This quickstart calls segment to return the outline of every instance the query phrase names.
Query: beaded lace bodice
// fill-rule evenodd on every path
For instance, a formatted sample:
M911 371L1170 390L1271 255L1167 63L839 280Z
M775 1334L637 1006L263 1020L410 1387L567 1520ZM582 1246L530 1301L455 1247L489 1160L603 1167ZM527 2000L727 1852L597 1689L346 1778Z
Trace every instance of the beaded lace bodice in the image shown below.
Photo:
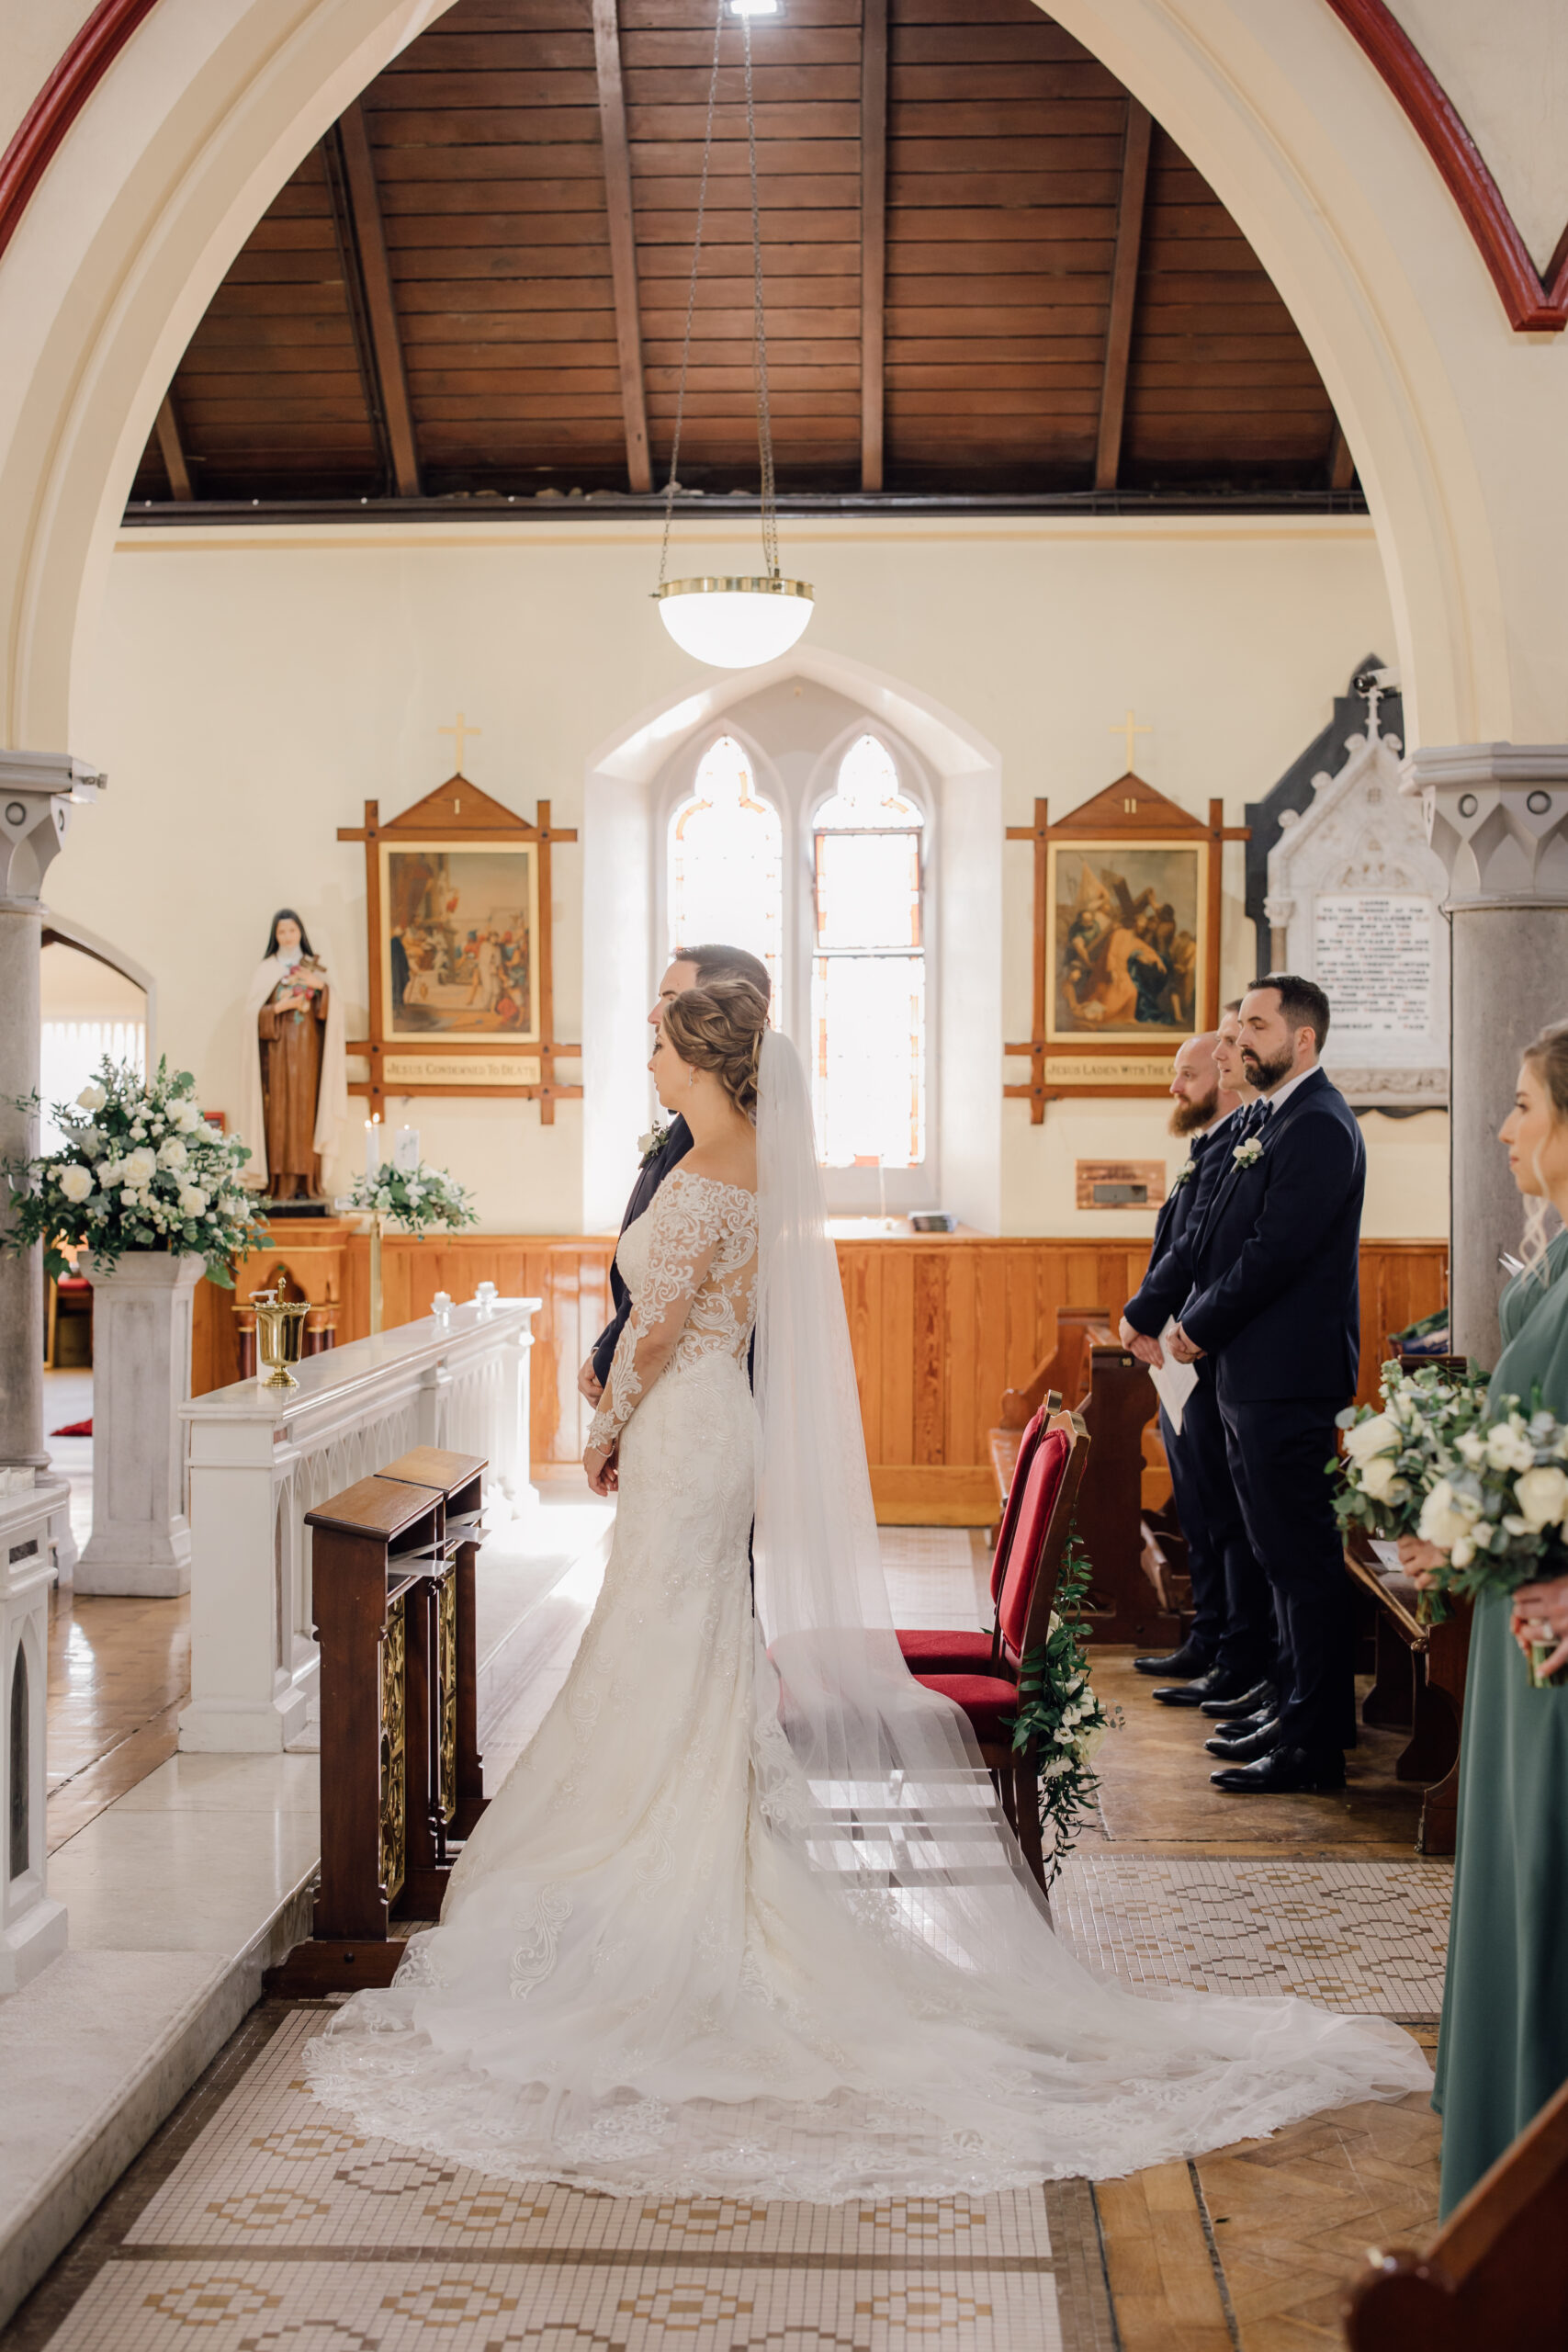
M616 1258L634 1306L616 1348L604 1397L590 1427L590 1447L610 1451L649 1386L665 1371L687 1368L711 1353L743 1361L754 1324L758 1262L757 1196L742 1188L677 1167L663 1182L649 1210L622 1234Z

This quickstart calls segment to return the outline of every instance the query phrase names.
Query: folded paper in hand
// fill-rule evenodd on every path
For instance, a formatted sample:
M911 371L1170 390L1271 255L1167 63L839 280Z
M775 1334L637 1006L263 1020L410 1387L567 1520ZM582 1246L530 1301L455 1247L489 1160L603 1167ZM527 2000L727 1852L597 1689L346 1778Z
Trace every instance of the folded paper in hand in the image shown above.
M1160 1336L1165 1351L1163 1363L1151 1368L1151 1377L1161 1404L1174 1430L1180 1434L1185 1404L1197 1383L1196 1365L1178 1362L1168 1351L1168 1342L1176 1326L1176 1319L1168 1319Z

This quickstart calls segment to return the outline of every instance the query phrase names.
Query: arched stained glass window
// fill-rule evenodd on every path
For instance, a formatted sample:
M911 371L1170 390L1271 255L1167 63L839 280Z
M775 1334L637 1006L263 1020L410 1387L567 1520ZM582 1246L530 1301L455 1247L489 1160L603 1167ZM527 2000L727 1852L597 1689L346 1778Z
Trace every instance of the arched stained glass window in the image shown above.
M715 741L698 766L692 795L675 809L671 820L668 849L669 950L717 941L744 947L762 958L771 975L775 1006L781 1001L781 956L784 925L783 828L778 809L756 793L744 749L730 736Z
M869 732L856 740L840 764L836 792L820 806L814 819L815 938L812 1001L814 1084L819 1155L828 1166L917 1167L925 1159L926 978L921 885L922 811L900 788L897 767L886 746Z

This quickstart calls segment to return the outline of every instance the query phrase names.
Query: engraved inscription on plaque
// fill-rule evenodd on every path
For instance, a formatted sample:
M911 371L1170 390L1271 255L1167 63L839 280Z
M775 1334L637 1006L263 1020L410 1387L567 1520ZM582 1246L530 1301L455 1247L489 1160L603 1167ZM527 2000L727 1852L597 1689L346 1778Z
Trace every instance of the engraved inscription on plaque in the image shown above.
M1319 895L1314 900L1315 978L1327 992L1332 1008L1332 1034L1337 1043L1352 1037L1422 1038L1435 1027L1433 950L1434 899L1425 894Z

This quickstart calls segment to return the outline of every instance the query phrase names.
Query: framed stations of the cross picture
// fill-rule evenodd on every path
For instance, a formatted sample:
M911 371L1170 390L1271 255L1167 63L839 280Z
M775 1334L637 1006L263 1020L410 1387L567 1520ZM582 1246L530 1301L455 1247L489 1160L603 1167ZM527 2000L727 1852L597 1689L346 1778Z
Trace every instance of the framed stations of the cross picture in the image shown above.
M549 803L541 801L531 825L457 774L397 819L381 823L377 802L367 802L365 827L339 829L339 840L363 841L366 849L369 996L368 1035L346 1047L367 1065L367 1075L349 1089L378 1105L387 1098L426 1095L537 1098L545 1123L553 1122L553 1102L582 1091L558 1080L555 1064L581 1051L553 1035L550 860L552 843L576 842L575 831L551 827Z
M1008 1097L1028 1100L1036 1124L1049 1101L1067 1095L1158 1097L1168 1090L1176 1052L1184 1040L1215 1025L1218 1018L1222 847L1246 831L1224 826L1222 803L1212 800L1206 823L1130 773L1056 824L1049 823L1047 803L1037 799L1033 825L1008 828L1009 840L1031 842L1034 850L1034 929L1032 1035L1005 1052L1031 1057L1030 1080L1004 1088Z

